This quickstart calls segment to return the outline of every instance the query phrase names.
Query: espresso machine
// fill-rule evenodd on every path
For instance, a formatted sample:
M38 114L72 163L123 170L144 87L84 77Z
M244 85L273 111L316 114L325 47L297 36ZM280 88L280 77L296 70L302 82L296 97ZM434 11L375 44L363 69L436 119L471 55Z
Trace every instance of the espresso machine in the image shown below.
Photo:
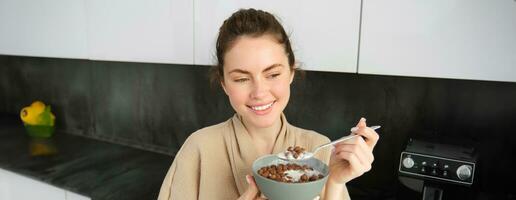
M477 160L477 156L474 148L433 142L411 138L407 143L406 148L401 152L399 166L399 179L402 184L415 191L420 192L423 200L431 200L454 199L458 198L463 199L469 199L465 196L457 196L456 192L460 195L467 195L468 189L472 186L474 179ZM451 196L451 192L455 193L456 197L444 198L448 192Z

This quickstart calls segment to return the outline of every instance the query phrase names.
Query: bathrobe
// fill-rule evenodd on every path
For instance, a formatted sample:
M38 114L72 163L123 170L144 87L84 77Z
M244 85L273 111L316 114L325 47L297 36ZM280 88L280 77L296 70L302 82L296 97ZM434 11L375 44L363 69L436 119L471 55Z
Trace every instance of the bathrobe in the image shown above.
M201 129L190 135L177 153L171 166L162 184L159 195L158 200L188 200L192 199L229 200L236 199L244 193L247 188L246 175L252 175L252 165L255 160L260 157L254 146L251 136L247 132L239 115L235 114L232 118L222 123ZM282 125L273 147L273 154L283 152L290 146L299 146L310 149L330 141L327 137L310 130L303 129L290 125L282 113L281 117ZM328 164L331 152L331 148L319 150L315 157ZM348 198L347 189L343 188Z

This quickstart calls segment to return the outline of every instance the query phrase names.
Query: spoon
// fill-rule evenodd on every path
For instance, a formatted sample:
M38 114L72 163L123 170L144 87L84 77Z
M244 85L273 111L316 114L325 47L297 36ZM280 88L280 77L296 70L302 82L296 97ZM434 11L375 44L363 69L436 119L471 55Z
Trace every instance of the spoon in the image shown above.
M277 157L283 160L297 160L297 161L301 160L305 160L310 158L314 156L316 152L325 147L327 147L333 145L337 143L351 139L356 137L359 135L351 134L350 135L342 137L342 138L336 140L319 146L315 148L316 149L312 152L303 152L303 154L302 156L297 158L298 159L291 157L293 158L286 157L285 152L281 152L277 154ZM375 130L381 127L382 126L371 126L370 128L374 130ZM359 129L357 127L353 127L352 129L351 127L351 132L354 132Z

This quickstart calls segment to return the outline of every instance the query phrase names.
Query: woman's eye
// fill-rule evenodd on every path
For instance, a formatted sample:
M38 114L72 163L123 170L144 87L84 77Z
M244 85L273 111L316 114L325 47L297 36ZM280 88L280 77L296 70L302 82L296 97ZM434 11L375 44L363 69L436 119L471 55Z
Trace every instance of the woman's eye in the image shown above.
M279 76L281 74L279 73L275 73L277 74L272 74L267 77L271 78L275 78Z
M236 79L233 81L238 82L245 82L249 80L248 78L238 78L240 79Z

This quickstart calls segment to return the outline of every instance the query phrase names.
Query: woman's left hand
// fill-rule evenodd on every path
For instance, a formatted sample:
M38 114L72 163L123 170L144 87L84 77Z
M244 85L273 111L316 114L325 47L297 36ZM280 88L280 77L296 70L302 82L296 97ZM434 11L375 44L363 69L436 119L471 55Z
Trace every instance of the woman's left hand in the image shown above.
M371 169L371 165L374 160L373 151L374 147L379 139L379 135L371 128L367 127L365 118L361 118L357 125L358 130L354 132L354 133L363 137L358 137L345 141L336 144L330 159L330 173L328 181L338 184L344 184L355 178L360 176Z

